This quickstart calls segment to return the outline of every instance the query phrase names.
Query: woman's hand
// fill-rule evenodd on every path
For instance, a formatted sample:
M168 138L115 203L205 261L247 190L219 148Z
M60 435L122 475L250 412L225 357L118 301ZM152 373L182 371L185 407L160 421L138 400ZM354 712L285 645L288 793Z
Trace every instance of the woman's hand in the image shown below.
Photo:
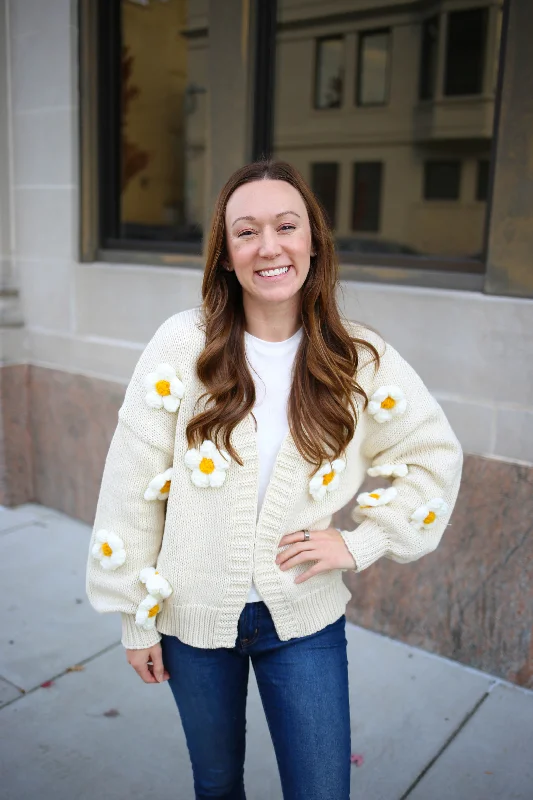
M303 542L303 530L284 535L277 546L281 547L290 544L290 546L276 557L276 562L283 571L301 563L312 560L317 562L305 572L295 578L294 583L301 583L318 573L334 569L356 569L356 563L348 549L343 538L337 529L329 528L324 530L310 531L310 540Z
M170 675L164 668L162 656L162 651L160 643L158 643L149 648L141 649L126 649L127 662L132 666L145 683L150 683L162 682L169 679Z

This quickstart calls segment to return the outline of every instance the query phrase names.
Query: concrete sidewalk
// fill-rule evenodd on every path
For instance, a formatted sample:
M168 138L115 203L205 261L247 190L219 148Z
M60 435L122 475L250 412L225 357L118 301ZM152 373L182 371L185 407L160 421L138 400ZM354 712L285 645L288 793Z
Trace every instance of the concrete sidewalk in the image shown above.
M0 508L0 574L3 612L0 664L0 795L5 800L67 800L172 798L186 800L194 798L191 768L181 724L168 685L145 685L127 664L119 638L119 621L116 615L98 615L88 604L84 590L85 568L90 528L51 509L29 504L13 510ZM517 688L492 677L347 624L353 752L364 756L364 764L352 767L352 800L511 800L533 799L533 693ZM281 800L282 796L273 749L252 668L248 696L245 780L248 800Z

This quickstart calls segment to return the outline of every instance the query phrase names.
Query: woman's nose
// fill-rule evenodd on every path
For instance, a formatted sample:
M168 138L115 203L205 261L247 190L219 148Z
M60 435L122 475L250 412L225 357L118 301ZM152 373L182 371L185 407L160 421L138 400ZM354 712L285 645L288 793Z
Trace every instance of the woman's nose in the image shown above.
M259 255L271 258L277 256L281 251L280 245L275 232L266 230L262 234L261 245Z

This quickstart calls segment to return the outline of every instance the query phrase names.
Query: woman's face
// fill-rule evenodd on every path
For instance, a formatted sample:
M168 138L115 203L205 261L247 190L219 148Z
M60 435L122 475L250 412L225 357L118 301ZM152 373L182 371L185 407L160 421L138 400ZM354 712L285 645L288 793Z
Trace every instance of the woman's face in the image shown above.
M307 276L310 267L311 241L311 230L306 206L298 190L288 183L280 180L258 180L239 186L228 200L225 217L227 246L229 261L248 300L263 304L283 302L295 297L299 292ZM282 269L279 274L272 274L272 269Z

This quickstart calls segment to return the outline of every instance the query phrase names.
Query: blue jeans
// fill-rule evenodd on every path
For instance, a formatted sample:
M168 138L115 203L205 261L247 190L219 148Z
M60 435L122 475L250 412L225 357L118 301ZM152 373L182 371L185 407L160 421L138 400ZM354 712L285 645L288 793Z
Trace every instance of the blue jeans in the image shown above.
M179 711L191 759L196 799L246 800L244 785L245 735L246 704L250 656L252 662L279 769L284 800L350 800L350 756L351 748L345 615L314 634L282 641L278 637L266 604L261 601L246 604L238 620L238 635L233 648L206 649L189 646L173 636L162 635L163 662L170 675L169 684Z

